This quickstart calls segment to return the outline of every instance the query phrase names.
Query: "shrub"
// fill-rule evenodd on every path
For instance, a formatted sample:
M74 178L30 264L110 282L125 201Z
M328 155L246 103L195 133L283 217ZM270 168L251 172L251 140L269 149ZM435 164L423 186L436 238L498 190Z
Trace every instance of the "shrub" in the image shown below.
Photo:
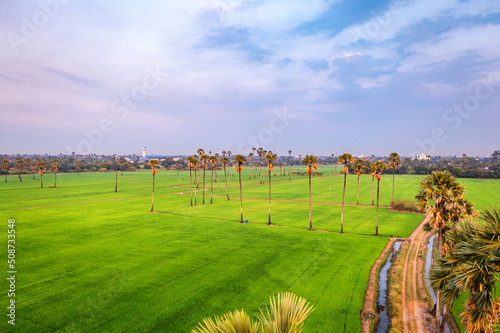
M391 205L392 209L398 211L411 212L420 213L424 213L418 206L416 201L415 200L407 199L397 199L393 201L391 201Z

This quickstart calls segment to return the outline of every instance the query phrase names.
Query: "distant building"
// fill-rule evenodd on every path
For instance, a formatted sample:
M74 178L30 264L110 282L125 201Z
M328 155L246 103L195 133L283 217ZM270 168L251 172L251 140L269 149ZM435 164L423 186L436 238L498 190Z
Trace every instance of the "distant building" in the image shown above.
M422 154L416 156L415 159L420 160L430 160L431 156L424 153L420 153Z

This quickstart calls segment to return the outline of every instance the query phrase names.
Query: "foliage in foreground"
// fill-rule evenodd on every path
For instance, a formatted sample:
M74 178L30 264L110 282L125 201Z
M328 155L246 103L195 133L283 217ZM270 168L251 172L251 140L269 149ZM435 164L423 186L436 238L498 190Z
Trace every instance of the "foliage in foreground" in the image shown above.
M466 221L456 224L453 229L447 232L446 236L454 245L446 257L439 259L436 266L430 270L430 279L432 288L442 290L442 300L445 305L452 307L455 300L463 293L469 289L470 295L466 302L464 311L461 315L463 324L468 332L488 333L498 329L500 310L500 299L496 296L495 283L499 281L498 276L500 272L500 209L487 208L479 215L480 221Z
M300 333L304 322L314 309L312 305L308 304L306 299L289 292L277 294L277 301L275 297L270 298L270 308L266 306L266 312L261 311L261 313L256 320L252 320L248 314L246 314L244 310L231 312L219 317L215 317L215 320L211 318L205 318L196 328L192 330L192 333L218 333L222 332L253 333Z

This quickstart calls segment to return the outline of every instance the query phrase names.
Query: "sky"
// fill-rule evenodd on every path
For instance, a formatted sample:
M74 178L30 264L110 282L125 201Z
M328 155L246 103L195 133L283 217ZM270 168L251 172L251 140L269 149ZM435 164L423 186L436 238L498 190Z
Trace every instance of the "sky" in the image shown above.
M87 1L65 0L3 1L0 6L0 153L99 154L140 154L143 146L149 154L192 154L199 148L214 152L230 151L247 155L256 146L282 154L317 154L387 155L395 151L404 157L418 154L488 156L500 146L500 1L492 0L364 0L315 0L303 1L281 0L213 0Z

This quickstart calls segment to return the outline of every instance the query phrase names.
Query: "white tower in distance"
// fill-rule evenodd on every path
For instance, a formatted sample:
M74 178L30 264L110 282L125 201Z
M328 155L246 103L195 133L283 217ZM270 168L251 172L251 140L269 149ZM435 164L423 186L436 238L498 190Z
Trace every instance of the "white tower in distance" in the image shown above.
M146 156L146 148L148 147L142 147L142 150L143 158L147 157Z

